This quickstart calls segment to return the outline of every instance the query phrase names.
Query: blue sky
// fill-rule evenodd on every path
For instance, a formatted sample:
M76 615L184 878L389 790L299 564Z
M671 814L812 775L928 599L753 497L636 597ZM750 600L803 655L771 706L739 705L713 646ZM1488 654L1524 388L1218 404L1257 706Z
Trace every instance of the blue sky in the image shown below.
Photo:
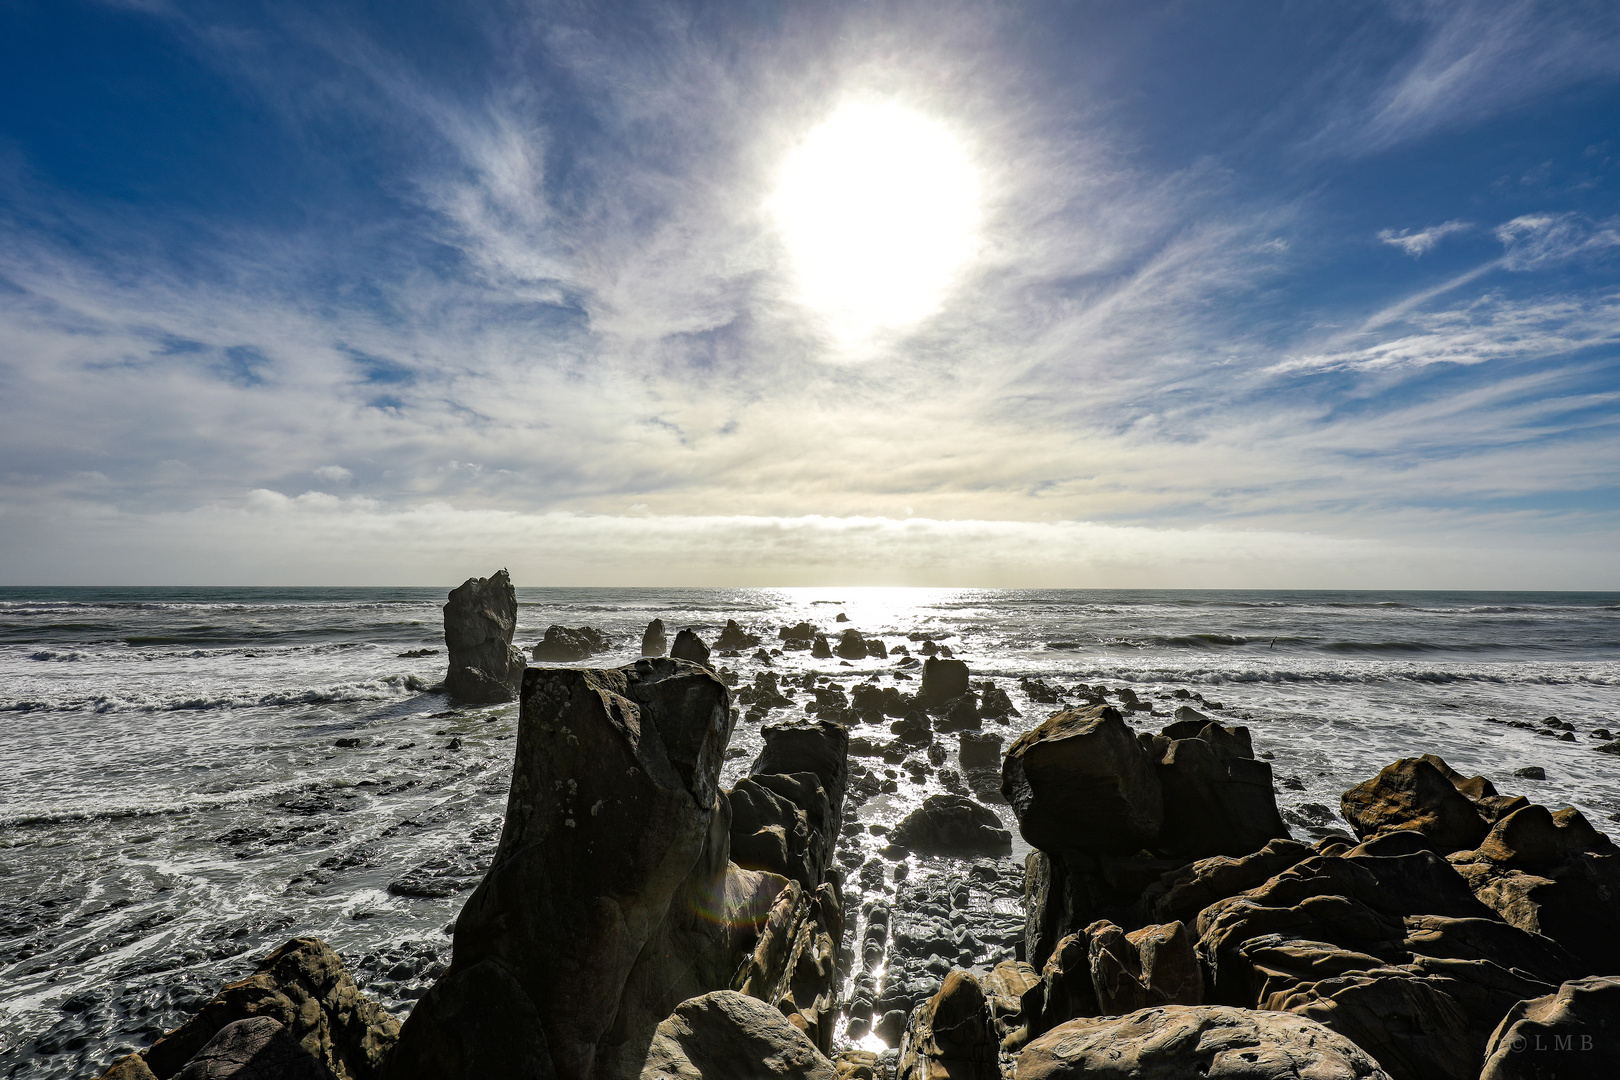
M1594 2L868 3L186 3L175 0L0 2L0 579L9 582L441 583L508 564L521 583L1620 588L1620 4ZM900 109L948 137L977 178L972 249L926 316L852 341L805 298L772 196L799 147L851 105Z

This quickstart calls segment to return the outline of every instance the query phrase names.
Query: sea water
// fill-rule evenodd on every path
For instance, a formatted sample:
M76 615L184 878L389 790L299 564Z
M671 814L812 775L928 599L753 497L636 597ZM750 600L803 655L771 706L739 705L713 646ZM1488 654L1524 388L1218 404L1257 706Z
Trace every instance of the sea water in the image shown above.
M499 834L511 766L517 706L457 707L432 688L444 678L441 606L447 589L0 588L0 1076L90 1076L121 1053L144 1046L290 936L318 935L341 952L361 986L401 1017L449 960L448 926L483 872ZM1031 701L1019 679L1131 689L1155 708L1130 722L1155 731L1184 703L1251 730L1256 752L1270 757L1284 816L1301 839L1346 826L1335 818L1341 792L1400 756L1437 752L1456 768L1553 807L1572 805L1613 835L1620 810L1620 758L1596 751L1605 728L1620 736L1620 594L814 589L519 589L518 645L531 647L551 624L602 628L616 645L592 665L629 663L651 618L713 638L730 618L775 646L776 630L806 619L832 635L846 627L913 649L926 634L1007 691L1022 715L988 729L1012 738L1060 707ZM916 689L895 657L844 662L787 651L771 669ZM902 769L895 790L863 804L862 823L891 826L941 786L938 769L920 783ZM724 779L742 776L760 744L758 724L737 724ZM761 668L749 652L715 661L748 683ZM1546 780L1516 779L1523 766L1542 766ZM887 738L881 727L861 724L855 733ZM880 843L868 832L840 845ZM1565 742L1552 716L1576 729Z

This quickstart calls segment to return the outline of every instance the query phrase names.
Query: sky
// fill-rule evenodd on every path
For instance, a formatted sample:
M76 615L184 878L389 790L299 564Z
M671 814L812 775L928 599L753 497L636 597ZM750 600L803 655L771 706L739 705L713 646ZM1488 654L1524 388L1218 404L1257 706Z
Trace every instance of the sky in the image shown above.
M1608 0L1309 0L836 3L247 2L0 0L0 584L442 584L507 566L519 585L909 585L1043 587L1620 589L1620 5Z

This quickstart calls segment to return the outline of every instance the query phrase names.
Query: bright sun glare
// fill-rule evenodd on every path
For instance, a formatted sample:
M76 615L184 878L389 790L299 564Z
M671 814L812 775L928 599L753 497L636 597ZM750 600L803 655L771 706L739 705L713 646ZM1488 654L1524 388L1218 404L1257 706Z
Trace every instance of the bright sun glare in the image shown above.
M798 278L800 301L825 315L840 338L861 340L879 330L911 326L939 309L951 280L974 250L979 214L979 181L965 149L943 124L909 109L889 103L847 103L813 131L788 158L770 207L785 237Z

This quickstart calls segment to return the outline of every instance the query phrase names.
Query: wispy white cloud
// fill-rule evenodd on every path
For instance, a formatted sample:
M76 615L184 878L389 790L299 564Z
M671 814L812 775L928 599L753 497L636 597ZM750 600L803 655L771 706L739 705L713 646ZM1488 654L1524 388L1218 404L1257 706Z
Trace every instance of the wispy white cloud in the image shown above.
M1608 254L1620 249L1620 215L1597 222L1576 212L1525 214L1497 227L1495 234L1506 248L1503 264L1509 269L1524 271L1540 269L1581 258Z
M1435 247L1443 238L1449 235L1470 230L1473 226L1469 223L1457 219L1414 232L1408 229L1397 231L1390 229L1383 229L1378 234L1378 239L1387 244L1398 247L1413 257L1418 257Z

